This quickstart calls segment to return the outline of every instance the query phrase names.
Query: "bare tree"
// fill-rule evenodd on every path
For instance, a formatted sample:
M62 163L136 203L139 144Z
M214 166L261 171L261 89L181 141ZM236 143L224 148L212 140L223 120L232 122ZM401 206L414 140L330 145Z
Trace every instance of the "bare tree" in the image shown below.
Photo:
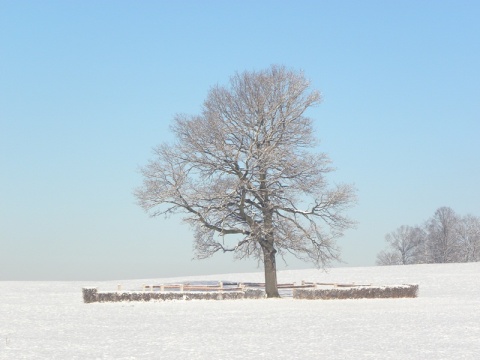
M302 73L288 70L280 66L273 66L263 71L238 73L230 79L230 87L214 86L209 92L199 116L176 115L171 129L176 139L174 144L162 144L155 149L155 157L142 170L144 181L143 186L135 192L140 205L153 216L164 215L180 212L184 214L184 221L194 229L196 258L207 258L218 251L233 252L240 258L253 256L264 264L267 297L278 297L276 270L276 252L282 255L289 252L301 259L311 261L321 268L340 256L334 240L354 223L342 213L355 202L355 191L351 185L328 186L325 175L332 171L327 155L315 152L317 143L313 133L312 120L304 115L305 111L320 102L320 92L309 90L310 85Z
M426 226L428 234L426 246L428 250L429 262L438 263L447 263L460 261L460 247L458 241L456 228L458 224L459 218L451 208L447 207L442 207L437 209L433 217L428 221Z
M470 215L461 218L456 228L456 231L460 248L460 261L467 262L480 261L480 218Z
M398 265L402 264L401 259L398 253L399 252L382 250L381 252L377 254L377 257L376 264L382 266L394 265Z
M421 227L402 226L395 231L386 235L385 239L389 245L388 249L380 252L377 256L377 265L389 265L423 263L436 263L480 261L480 218L470 215L461 218L450 207L439 207L433 216Z
M385 238L390 247L391 250L398 255L399 263L405 265L419 262L419 251L424 238L426 234L418 227L412 227L404 225L393 232L387 234Z

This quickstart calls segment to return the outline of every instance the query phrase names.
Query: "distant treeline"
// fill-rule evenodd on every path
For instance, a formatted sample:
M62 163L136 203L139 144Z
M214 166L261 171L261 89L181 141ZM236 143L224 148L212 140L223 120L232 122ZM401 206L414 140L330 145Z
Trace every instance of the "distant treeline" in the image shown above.
M380 252L377 256L377 265L391 265L433 263L471 262L480 261L480 218L471 215L459 216L450 207L442 207L437 209L433 216L420 226L413 226L403 225L396 230L386 235L385 239L388 244L387 249Z

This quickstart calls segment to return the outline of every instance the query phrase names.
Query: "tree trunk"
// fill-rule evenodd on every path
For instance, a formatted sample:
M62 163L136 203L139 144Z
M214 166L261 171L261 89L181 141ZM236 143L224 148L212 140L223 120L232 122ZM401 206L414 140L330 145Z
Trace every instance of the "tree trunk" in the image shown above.
M266 294L268 298L276 298L280 297L277 286L276 263L276 257L275 259L276 250L271 246L263 246L264 260L265 284L265 288Z

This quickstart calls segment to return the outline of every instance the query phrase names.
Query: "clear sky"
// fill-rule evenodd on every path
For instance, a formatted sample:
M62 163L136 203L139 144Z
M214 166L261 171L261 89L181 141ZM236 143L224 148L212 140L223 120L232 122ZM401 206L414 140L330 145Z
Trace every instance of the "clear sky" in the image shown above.
M329 180L356 184L359 202L349 213L359 224L339 241L346 266L371 266L384 244L384 235L402 225L422 224L439 206L450 206L458 213L480 216L480 2L476 1L133 1L42 1L0 0L0 280L88 280L141 278L252 271L258 270L256 261L232 261L231 255L219 254L208 260L192 261L192 232L175 217L150 219L136 203L132 191L142 183L138 168L146 163L154 146L170 138L168 125L175 113L198 113L211 85L226 84L235 71L258 70L276 63L302 70L324 97L323 103L308 113L315 121L322 151L328 152L337 170ZM289 269L311 266L289 258ZM286 267L279 258L280 269Z

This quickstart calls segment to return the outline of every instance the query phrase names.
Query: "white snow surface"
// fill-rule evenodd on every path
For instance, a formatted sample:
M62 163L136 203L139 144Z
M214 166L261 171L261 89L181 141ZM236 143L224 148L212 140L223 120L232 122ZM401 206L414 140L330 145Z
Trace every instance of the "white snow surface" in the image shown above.
M139 289L141 285L198 280L264 281L262 273L238 274L158 279L99 282L0 282L0 359L437 359L480 359L480 263L354 268L333 268L326 273L316 270L291 270L278 272L278 282L309 281L349 283L372 283L376 285L419 284L419 297L406 299L320 300L302 300L286 299L209 301L205 300L132 303L83 303L81 287L97 286L100 291L116 290L118 283L125 288Z

